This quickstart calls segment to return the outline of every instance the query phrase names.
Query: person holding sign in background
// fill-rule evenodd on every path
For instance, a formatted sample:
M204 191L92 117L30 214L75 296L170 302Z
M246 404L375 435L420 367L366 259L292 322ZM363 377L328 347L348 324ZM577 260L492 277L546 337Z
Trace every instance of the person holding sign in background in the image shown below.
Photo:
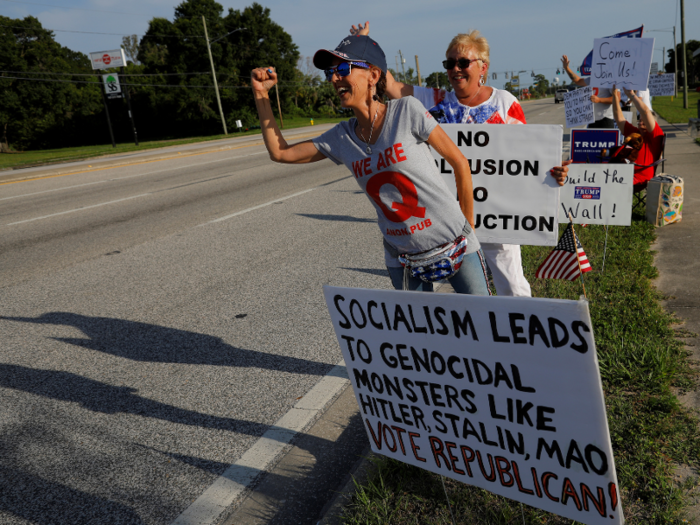
M509 92L484 85L490 63L488 42L477 30L466 34L460 34L453 38L448 47L443 63L454 91L412 86L396 81L391 74L387 73L387 96L391 99L412 96L418 99L440 123L509 124L526 124L525 115L517 99ZM501 296L531 296L531 288L523 273L520 245L483 243L482 248L492 275L497 294ZM560 186L565 184L570 160L562 166L554 167L550 172ZM351 33L369 35L369 22L351 27Z
M289 145L280 132L271 109L269 91L277 82L277 74L271 67L252 70L251 79L265 144L273 161L284 163L308 163L330 158L335 164L345 164L375 207L380 229L384 237L385 260L394 288L433 291L432 280L447 278L458 293L489 295L485 266L478 241L473 230L473 188L468 161L431 116L414 98L381 103L386 84L386 58L379 45L367 36L348 36L333 50L320 49L314 56L314 65L323 70L339 96L343 108L352 109L355 117L338 125L315 139ZM435 165L428 144L443 156L453 168L460 200L455 200ZM432 264L423 262L414 269L419 273L424 269L431 274L417 278L402 267L402 262L408 266L426 251L437 255Z
M590 129L601 129L614 128L613 112L612 105L612 92L608 89L594 87L591 97L594 109L595 122L586 126ZM583 87L590 85L590 77L584 79L572 71L567 55L563 55L561 59L564 69L574 84Z
M654 177L655 171L654 163L660 158L662 152L664 133L656 121L652 110L645 105L635 91L629 91L623 87L625 93L637 109L638 115L638 127L635 127L626 121L620 107L620 91L614 87L613 92L613 109L615 121L625 137L637 132L642 136L643 144L635 162L634 177L634 191L639 191L645 188L649 180Z

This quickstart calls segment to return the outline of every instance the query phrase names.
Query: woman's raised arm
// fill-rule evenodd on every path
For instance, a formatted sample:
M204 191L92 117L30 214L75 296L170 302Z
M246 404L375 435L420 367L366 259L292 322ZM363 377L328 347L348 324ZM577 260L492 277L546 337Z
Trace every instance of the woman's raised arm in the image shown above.
M258 68L251 72L251 82L258 112L263 138L271 160L282 163L307 163L320 161L326 158L315 146L310 140L291 145L286 142L277 125L273 114L268 92L277 82L277 75L272 67Z

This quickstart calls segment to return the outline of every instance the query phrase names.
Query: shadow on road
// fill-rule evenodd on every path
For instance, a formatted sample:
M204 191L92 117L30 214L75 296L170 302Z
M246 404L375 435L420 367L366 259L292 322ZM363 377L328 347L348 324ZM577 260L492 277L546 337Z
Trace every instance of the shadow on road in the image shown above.
M98 524L110 524L121 523L133 525L139 525L144 523L134 510L125 505L62 485L16 469L0 466L0 511L37 525L69 525L93 523Z
M10 364L1 364L0 369L0 387L8 388L62 401L77 403L87 410L107 414L125 413L187 425L204 428L219 429L238 432L250 435L262 435L270 426L243 420L213 416L180 408L139 396L135 388L114 386L67 372L29 368Z
M0 317L0 319L18 322L70 326L76 328L85 334L87 338L52 338L56 340L112 355L140 362L173 363L241 367L248 367L321 376L326 374L332 365L296 358L243 349L226 344L218 337L145 323L102 317L93 317L67 312L50 312L36 318L18 317Z

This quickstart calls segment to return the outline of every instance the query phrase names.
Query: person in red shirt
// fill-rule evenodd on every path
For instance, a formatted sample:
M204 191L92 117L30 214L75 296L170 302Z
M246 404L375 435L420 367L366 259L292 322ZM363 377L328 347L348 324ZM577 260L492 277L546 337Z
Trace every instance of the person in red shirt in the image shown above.
M613 115L618 127L625 137L635 133L641 134L643 141L642 147L635 162L633 189L637 192L645 188L649 180L655 176L655 162L661 157L664 141L664 135L663 131L656 121L653 111L647 107L634 90L630 91L624 88L626 95L638 110L638 128L627 122L623 115L620 105L620 91L613 86Z

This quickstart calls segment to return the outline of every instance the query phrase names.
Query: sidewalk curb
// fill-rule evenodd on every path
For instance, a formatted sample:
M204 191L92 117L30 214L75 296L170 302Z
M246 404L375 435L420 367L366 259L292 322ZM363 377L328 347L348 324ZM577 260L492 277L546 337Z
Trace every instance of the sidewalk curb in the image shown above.
M355 494L357 485L364 485L368 479L375 471L376 467L372 460L376 456L371 451L369 445L362 453L360 458L348 475L348 479L342 488L323 510L321 519L315 525L342 525L342 518L344 509L351 501Z

